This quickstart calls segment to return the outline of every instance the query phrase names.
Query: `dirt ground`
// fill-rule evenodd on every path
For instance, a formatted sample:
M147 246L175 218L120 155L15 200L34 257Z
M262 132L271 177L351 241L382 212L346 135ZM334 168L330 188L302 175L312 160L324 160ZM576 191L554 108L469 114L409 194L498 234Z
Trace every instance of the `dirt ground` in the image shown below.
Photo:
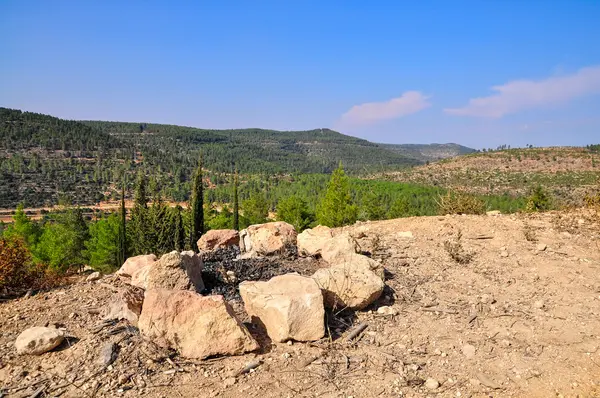
M248 325L261 344L261 351L242 356L190 361L143 341L135 327L122 323L101 323L98 313L121 282L109 275L97 282L87 283L82 279L73 285L0 304L0 396L15 397L242 397L600 397L600 230L593 213L574 212L535 215L469 216L423 217L364 223L345 228L358 238L362 248L383 261L388 272L384 296L367 310L354 313L327 314L330 336L314 343L274 344L255 328ZM16 357L13 343L17 335L26 327L53 324L66 329L70 340L57 350L35 357ZM106 342L117 342L119 349L116 361L106 370L97 365L98 354ZM348 332L362 321L368 325L355 341L347 341ZM252 360L261 364L246 374L237 374ZM376 310L383 305L392 306L393 314L383 315ZM248 321L238 301L233 306ZM309 260L300 260L307 273Z

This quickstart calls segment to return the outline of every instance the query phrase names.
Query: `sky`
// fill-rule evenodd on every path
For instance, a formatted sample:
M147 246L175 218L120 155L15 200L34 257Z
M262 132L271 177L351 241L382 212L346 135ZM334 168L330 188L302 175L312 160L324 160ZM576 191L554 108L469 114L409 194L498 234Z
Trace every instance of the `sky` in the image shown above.
M600 0L486 0L358 1L350 0L228 1L0 0L0 105L69 119L125 121L174 124L206 128L237 128L256 127L283 130L329 128L376 142L395 143L459 143L470 147L580 145L600 142Z

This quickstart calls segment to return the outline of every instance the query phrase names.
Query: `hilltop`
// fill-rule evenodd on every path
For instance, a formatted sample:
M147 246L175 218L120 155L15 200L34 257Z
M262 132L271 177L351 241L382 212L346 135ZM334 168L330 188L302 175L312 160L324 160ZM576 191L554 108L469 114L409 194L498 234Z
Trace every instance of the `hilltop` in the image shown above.
M600 174L600 154L591 148L575 147L548 147L546 148L523 148L484 152L477 152L443 160L405 170L384 173L375 177L395 181L410 182L450 188L483 195L509 195L518 196L527 194L532 187L539 185L550 191L553 196L564 204L580 204L581 200L586 194L597 192Z

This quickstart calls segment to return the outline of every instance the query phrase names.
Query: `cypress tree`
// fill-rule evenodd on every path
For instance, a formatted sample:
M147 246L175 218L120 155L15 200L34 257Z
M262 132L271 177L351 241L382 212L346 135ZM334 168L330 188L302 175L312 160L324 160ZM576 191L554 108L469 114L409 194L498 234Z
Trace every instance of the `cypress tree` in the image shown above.
M121 192L120 216L119 235L119 253L117 257L117 262L122 265L125 261L127 256L126 233L126 219L125 196L125 182L123 182Z
M133 254L137 255L149 253L149 248L147 235L149 234L147 197L146 190L146 179L144 175L140 174L137 182L134 201L134 206L131 213L131 225L130 232Z
M203 191L203 175L202 168L203 164L202 159L202 155L200 155L197 168L194 174L190 206L192 214L190 240L191 249L197 252L198 251L197 242L203 233L204 229Z
M233 229L235 230L239 230L239 208L238 187L239 181L238 176L237 167L234 173L233 196Z
M184 250L185 233L183 220L182 215L182 207L178 206L173 209L173 216L174 234L173 238L174 242L173 242L175 250L180 251Z

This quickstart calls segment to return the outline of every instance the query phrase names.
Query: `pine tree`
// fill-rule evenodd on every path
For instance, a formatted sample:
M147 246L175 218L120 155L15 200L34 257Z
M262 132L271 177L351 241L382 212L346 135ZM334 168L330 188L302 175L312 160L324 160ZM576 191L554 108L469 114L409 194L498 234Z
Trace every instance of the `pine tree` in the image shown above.
M203 164L202 159L202 154L200 156L197 168L194 174L190 206L192 213L192 225L190 236L190 245L194 251L198 252L197 243L203 233L204 227L203 193L203 175L202 168Z
M239 230L239 204L238 189L239 179L237 169L237 167L234 174L233 195L233 229L235 230Z
M344 173L341 161L338 167L333 173L327 186L327 193L318 207L317 216L317 223L331 227L338 227L354 223L357 218L357 208L352 202L348 177Z

